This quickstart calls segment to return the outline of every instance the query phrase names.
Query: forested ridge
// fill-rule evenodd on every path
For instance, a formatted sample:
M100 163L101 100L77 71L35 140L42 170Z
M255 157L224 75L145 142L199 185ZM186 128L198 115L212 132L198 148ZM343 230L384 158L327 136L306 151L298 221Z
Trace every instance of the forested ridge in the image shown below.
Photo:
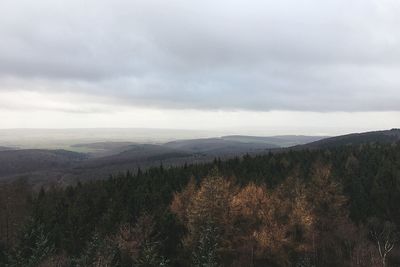
M21 181L0 187L0 266L212 266L400 266L400 258L397 229L400 225L400 142L388 144L368 144L320 149L292 151L255 156L246 156L225 161L217 159L212 163L166 168L162 166L133 174L128 172L105 180L82 183L64 188L51 188L33 193L27 182Z

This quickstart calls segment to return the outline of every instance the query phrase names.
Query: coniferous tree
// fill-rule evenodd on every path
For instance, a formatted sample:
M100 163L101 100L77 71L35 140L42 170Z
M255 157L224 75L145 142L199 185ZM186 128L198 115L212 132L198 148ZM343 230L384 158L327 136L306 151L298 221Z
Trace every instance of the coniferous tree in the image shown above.
M43 225L30 220L23 232L22 238L20 239L18 244L13 253L11 253L7 266L12 267L35 267L39 265L42 261L51 256L54 251L54 246L49 241L48 236L45 232Z

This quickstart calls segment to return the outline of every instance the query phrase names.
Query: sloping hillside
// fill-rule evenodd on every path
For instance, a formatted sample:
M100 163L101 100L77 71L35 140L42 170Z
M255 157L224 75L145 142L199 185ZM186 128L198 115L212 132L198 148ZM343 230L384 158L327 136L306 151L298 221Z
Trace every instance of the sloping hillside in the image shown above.
M393 130L378 131L350 134L341 136L333 137L310 143L299 147L302 148L328 148L340 146L358 145L370 143L378 143L383 144L392 143L400 141L400 129L391 129Z
M0 146L0 151L4 151L13 150L16 149L11 147Z
M142 144L137 144L126 147L127 150L117 154L99 158L91 159L86 161L79 166L84 167L98 167L108 165L115 165L129 163L133 163L131 164L142 162L156 160L160 161L172 157L184 157L191 156L191 154L186 152L166 147L160 145Z
M79 150L84 151L91 157L97 157L95 158L104 157L117 154L131 149L134 145L137 145L137 143L129 142L96 142L94 143L83 143L71 145L71 148Z
M220 138L209 138L207 139L201 139L183 140L170 142L165 144L164 146L171 148L177 149L194 153L201 153L209 155L226 155L237 154L239 155L244 153L261 152L270 149L276 149L280 147L272 144L257 142L259 143L242 142L227 140Z
M0 151L0 178L6 176L18 174L29 173L38 171L43 170L51 170L69 167L73 164L83 160L87 157L83 154L81 154L64 150L39 150L34 149L30 150L20 150Z
M224 136L220 139L239 142L250 143L263 143L273 145L280 147L288 147L298 145L305 144L317 141L322 139L329 138L326 136L314 136L292 135L274 136L268 137L254 136L232 135L228 136Z
M353 134L329 138L310 143L289 148L281 148L266 141L289 142L294 140L303 141L310 140L314 137L295 137L291 136L271 137L265 137L231 136L220 138L196 139L175 141L160 145L148 144L138 144L127 142L107 142L87 144L80 144L75 146L84 150L92 149L92 154L85 154L61 150L28 150L0 151L0 181L8 181L20 178L27 178L34 184L58 183L63 185L72 184L77 181L83 181L103 179L121 172L131 171L135 172L139 167L143 169L162 164L166 167L184 165L184 164L209 162L217 158L226 159L247 154L263 154L273 151L278 153L291 149L295 150L329 148L334 147L356 145L371 143L391 143L400 141L400 130L394 130Z

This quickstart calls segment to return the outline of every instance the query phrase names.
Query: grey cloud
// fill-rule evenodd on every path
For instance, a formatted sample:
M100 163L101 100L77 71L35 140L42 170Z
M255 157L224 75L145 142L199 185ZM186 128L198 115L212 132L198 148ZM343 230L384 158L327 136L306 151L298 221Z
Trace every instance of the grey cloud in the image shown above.
M0 79L23 80L24 89L56 91L68 90L87 94L100 95L115 104L164 108L275 110L340 111L400 110L400 31L400 3L395 0L382 0L322 1L316 0L252 1L185 1L181 0L163 1L157 0L135 1L110 0L66 1L34 0L0 2ZM10 86L0 86L0 90L9 90Z

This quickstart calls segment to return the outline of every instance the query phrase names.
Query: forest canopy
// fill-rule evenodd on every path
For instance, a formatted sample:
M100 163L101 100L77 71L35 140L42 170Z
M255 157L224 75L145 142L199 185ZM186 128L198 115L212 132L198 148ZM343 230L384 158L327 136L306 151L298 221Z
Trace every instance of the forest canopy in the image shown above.
M255 156L247 156L224 161L217 159L208 164L197 164L166 168L162 166L135 173L126 172L106 180L87 182L64 188L51 187L34 192L26 181L20 181L0 187L0 266L207 266L396 266L400 261L397 230L400 224L400 143L380 145L375 144L312 150L291 151Z

